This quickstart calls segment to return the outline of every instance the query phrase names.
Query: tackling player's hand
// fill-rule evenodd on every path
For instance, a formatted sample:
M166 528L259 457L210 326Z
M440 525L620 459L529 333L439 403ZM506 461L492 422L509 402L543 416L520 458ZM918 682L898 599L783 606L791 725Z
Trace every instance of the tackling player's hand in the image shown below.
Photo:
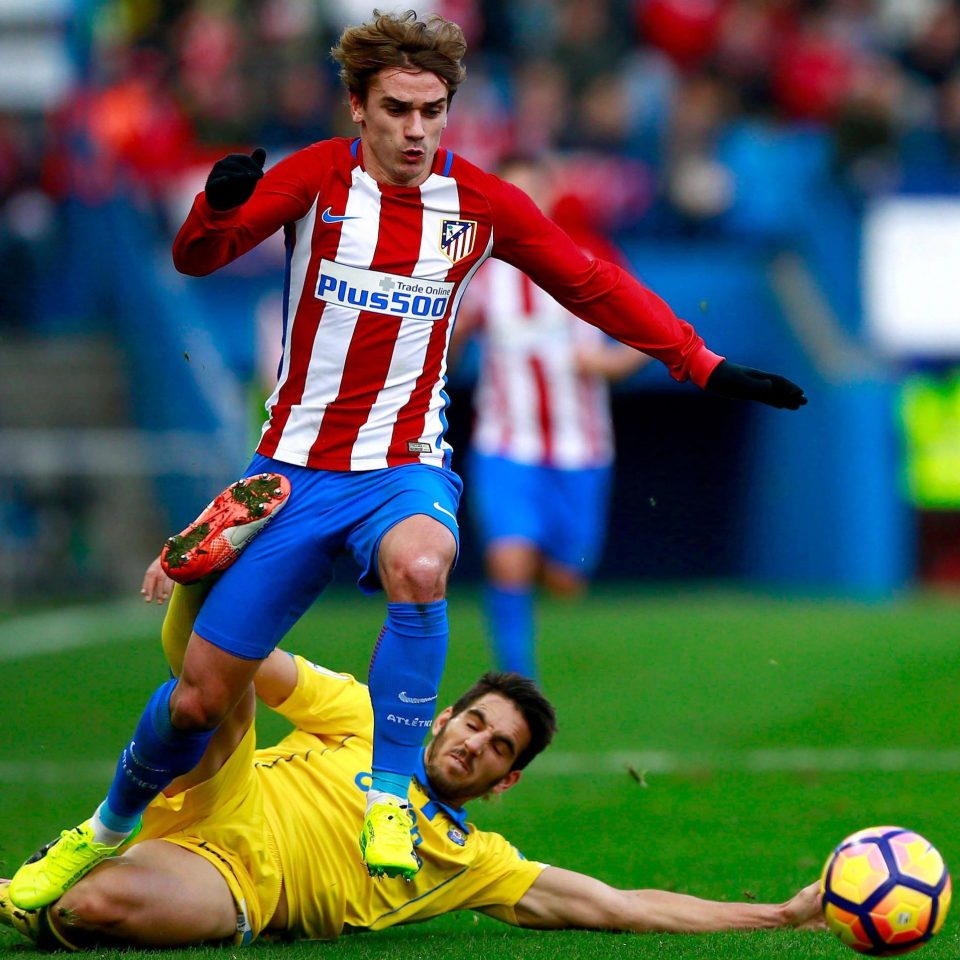
M145 573L140 591L147 604L155 600L158 604L163 604L170 596L174 585L172 580L165 574L160 563L160 559L158 556L149 566Z
M205 196L211 207L222 212L243 204L252 196L258 180L262 178L266 152L261 148L256 148L249 156L245 154L231 154L217 161L208 176L205 186Z
M707 391L730 398L758 401L774 407L795 410L808 403L802 388L782 376L731 363L725 359L714 369L705 386Z
M786 924L801 929L824 930L826 926L822 911L822 902L819 880L803 888L782 906L783 916Z

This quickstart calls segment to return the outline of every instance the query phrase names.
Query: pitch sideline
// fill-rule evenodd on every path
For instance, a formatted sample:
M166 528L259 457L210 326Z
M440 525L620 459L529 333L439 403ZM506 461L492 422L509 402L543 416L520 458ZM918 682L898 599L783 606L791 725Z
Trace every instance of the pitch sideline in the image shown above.
M768 773L889 772L960 772L960 749L942 748L903 749L786 747L773 749L719 751L708 753L649 750L625 751L549 752L538 758L527 775L537 777L594 776L622 773L645 774L688 774L723 771ZM132 638L142 634L143 627L159 626L164 608L127 599L14 617L0 624L0 663L100 645L107 624L115 632L118 622L129 624ZM74 763L36 762L0 762L0 784L59 783L66 777L83 782L100 782L113 775L115 761L98 760Z
M67 607L58 610L19 615L0 623L0 663L8 662L103 644L103 632L108 626L114 632L119 624L128 625L132 635L142 635L143 627L159 629L165 608L147 604L142 600L124 599L95 604ZM110 642L117 642L114 634Z
M916 772L960 773L960 750L928 748L916 750L895 749L819 748L798 747L760 750L720 751L710 755L669 751L636 751L564 752L548 753L537 759L526 775L531 778L554 778L570 776L594 776L629 773L639 777L650 775L713 773L729 771L751 773ZM101 782L112 777L116 763L103 760L78 762L0 762L0 784L59 783L68 778L74 782Z

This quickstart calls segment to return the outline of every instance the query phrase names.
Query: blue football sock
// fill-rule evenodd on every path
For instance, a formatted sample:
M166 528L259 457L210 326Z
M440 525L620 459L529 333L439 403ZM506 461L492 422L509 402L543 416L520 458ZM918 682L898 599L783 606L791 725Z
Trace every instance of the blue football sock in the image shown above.
M100 821L110 830L123 833L132 831L149 802L177 777L193 769L202 757L214 731L184 733L173 727L170 721L169 706L170 697L177 681L170 680L154 692L141 717L132 740L125 748L119 760L114 779L104 803L99 810Z
M531 587L503 587L495 585L488 585L485 593L486 609L494 656L498 669L505 671L514 671L530 678L536 678L535 649L534 593Z
M372 773L372 781L370 791L372 801L375 792L386 792L406 800L410 783L410 776L405 774L398 774L376 769Z
M369 675L369 686L374 715L372 788L404 797L416 766L424 736L430 729L436 705L437 694L445 660L449 632L446 600L440 600L428 604L387 603L387 616L372 656Z

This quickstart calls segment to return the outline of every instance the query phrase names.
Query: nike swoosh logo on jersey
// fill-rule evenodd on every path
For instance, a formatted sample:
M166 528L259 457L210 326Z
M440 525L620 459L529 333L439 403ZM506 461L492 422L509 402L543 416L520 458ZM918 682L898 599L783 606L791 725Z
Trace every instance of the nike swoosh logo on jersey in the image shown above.
M457 524L457 520L455 514L446 509L437 501L433 502L433 507L437 510L447 515L453 519L455 524Z
M419 704L428 703L436 700L437 696L436 694L430 697L422 698L411 697L407 695L405 691L401 691L398 696L398 699L402 702L410 704Z
M328 206L323 212L321 216L322 221L329 224L337 223L352 219L357 219L360 217L354 216L332 214L332 207Z

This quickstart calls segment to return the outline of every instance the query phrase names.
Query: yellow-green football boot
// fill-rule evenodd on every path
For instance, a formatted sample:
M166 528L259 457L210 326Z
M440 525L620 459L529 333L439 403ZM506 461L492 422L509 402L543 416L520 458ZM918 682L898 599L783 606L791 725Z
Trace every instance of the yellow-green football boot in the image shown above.
M411 834L413 826L408 804L385 799L371 805L366 813L360 840L362 857L370 875L374 877L399 877L410 881L420 869L421 861L413 849Z
M36 910L54 902L96 865L113 855L139 831L139 825L132 835L121 843L113 846L95 842L91 819L78 826L61 832L60 836L40 849L21 866L10 882L9 895L13 904L22 910Z

